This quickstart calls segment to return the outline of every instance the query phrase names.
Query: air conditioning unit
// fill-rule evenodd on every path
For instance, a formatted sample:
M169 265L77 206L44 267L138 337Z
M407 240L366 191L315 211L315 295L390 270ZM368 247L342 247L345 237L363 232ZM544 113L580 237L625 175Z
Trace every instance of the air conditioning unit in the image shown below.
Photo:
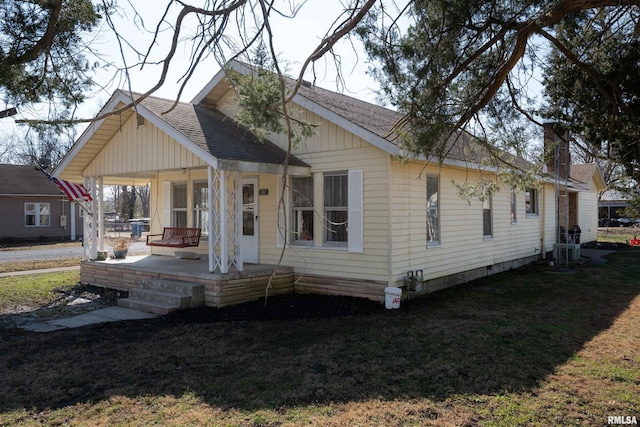
M581 255L580 252L580 244L557 243L553 245L554 255L554 259L557 259L561 261L566 261L567 259L570 261L578 261Z

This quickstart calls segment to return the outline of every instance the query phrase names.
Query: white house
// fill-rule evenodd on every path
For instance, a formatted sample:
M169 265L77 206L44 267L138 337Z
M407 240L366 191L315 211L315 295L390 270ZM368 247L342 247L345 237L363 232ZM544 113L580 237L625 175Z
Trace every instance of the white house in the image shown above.
M203 233L197 247L152 246L152 256L144 262L166 260L166 269L177 250L197 253L208 259L194 280L205 285L205 304L219 306L255 298L264 293L264 282L255 280L257 266L282 265L289 274L280 278L278 291L351 295L383 301L385 286L401 286L408 270L423 277L423 293L535 261L551 251L558 239L558 225L580 225L582 242L596 240L598 223L597 194L604 186L596 165L573 165L566 180L551 174L541 187L518 193L502 182L499 191L486 201L460 199L452 182L496 180L496 169L478 164L473 154L479 151L474 139L467 134L458 139L442 163L423 159L396 161L402 149L386 134L397 119L396 112L321 88L303 85L294 100L301 118L318 126L316 135L303 141L291 154L287 176L283 176L287 142L283 135L271 135L268 141L261 141L232 119L236 112L235 92L221 70L189 104L151 97L142 100L136 107L94 123L87 129L54 173L59 177L76 182L84 181L94 194L93 217L85 222L93 238L82 266L83 281L129 290L139 285L136 274L106 272L108 268L126 268L150 271L140 260L126 264L92 262L102 242L99 220L101 186L113 183L137 184L151 182L151 232L161 234L164 227L199 228ZM102 110L110 112L138 97L117 90ZM568 212L557 212L557 195L568 199ZM234 62L229 65L241 73L251 72L247 66ZM223 293L233 287L233 298Z

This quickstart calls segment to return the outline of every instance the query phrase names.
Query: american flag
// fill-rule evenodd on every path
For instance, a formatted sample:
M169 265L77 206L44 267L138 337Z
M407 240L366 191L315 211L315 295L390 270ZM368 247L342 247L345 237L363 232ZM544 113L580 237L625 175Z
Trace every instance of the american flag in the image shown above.
M84 186L79 184L75 184L65 180L54 177L50 174L43 168L38 167L37 169L41 170L48 178L51 182L55 184L66 194L70 201L81 201L88 202L93 200L90 194Z

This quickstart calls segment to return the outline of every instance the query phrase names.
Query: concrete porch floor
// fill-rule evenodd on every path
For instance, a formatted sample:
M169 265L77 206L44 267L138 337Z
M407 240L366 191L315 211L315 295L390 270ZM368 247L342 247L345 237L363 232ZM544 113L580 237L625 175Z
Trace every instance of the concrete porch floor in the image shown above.
M274 266L263 264L245 264L242 273L234 269L228 273L210 272L207 259L197 260L176 258L171 256L154 255L128 256L124 259L110 259L103 261L81 261L80 282L123 291L141 287L143 280L158 279L196 283L204 285L205 306L220 307L254 300L264 295L267 284L271 283L269 293L273 295L294 292L294 278L293 268L285 266L278 267L275 275L272 279Z

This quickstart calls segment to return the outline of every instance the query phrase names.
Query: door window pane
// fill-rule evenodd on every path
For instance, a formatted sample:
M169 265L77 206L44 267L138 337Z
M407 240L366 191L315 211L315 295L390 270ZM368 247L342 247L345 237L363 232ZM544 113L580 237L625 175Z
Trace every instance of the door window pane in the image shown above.
M243 205L243 236L253 236L255 233L255 188L255 184L247 183L243 185L243 191L242 195Z
M254 216L253 211L244 211L243 214L243 235L246 236L253 236L255 232L254 227Z

